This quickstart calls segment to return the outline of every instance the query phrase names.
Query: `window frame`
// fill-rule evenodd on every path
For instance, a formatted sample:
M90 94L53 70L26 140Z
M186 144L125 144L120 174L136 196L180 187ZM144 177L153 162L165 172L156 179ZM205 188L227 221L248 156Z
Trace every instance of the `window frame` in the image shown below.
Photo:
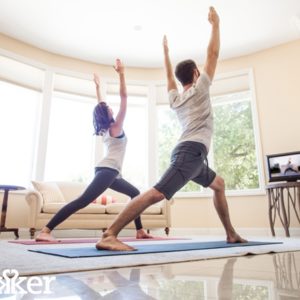
M144 115L148 121L149 120L149 116L147 108L149 103L148 90L146 94L128 94L127 105L127 115L128 113L128 108L140 108L146 111ZM132 184L140 190L144 190L144 189L149 187L149 176L148 171L150 167L149 158L149 152L152 152L149 148L149 139L146 137L149 137L149 122L146 121L145 128L146 126L146 131L143 137L145 141L146 152L145 156L148 157L145 164L145 172L144 176L145 180L145 187L140 187L134 182L130 181L131 185ZM108 105L114 109L114 105L117 108L120 102L119 98L119 94L115 93L108 92L104 95L104 99L107 99ZM137 102L130 103L130 97L144 97L145 99L140 103L135 103ZM129 155L125 154L125 157L122 168L122 176L124 175L124 180L130 179L126 177L124 166L128 156ZM131 86L131 85L135 86L140 85L138 86L148 87L148 84L142 84L140 81L139 84L132 84L132 81L127 81L127 86ZM106 86L113 83L119 85L119 81L111 82L113 81L106 81ZM115 96L119 100L113 100L110 103L109 96ZM101 153L104 153L104 146L102 143L101 148ZM131 136L128 136L129 142L132 141ZM96 164L99 160L99 157L97 157ZM114 111L116 116L117 112L117 109ZM125 119L124 123L127 121ZM128 150L126 148L126 153ZM128 144L127 147L128 149Z
M33 98L30 97L30 100L35 107L29 107L36 112L32 116L24 115L28 118L32 118L32 131L29 136L30 137L26 136L26 130L24 134L22 131L26 129L23 127L18 129L17 135L13 135L13 139L18 141L23 138L25 138L28 144L21 146L29 147L26 149L30 149L28 152L28 161L26 161L27 168L25 168L24 176L21 181L20 178L15 182L10 181L6 182L7 179L3 180L8 184L18 184L24 186L24 184L27 180L33 174L34 170L35 156L37 144L37 140L38 130L37 125L39 121L39 115L41 110L42 94L40 90L32 88L28 86L20 84L1 78L0 80L1 84L7 85L9 91L14 91L19 88L18 94L22 91L26 93L35 93ZM6 148L11 146L11 136L3 146ZM15 155L20 156L20 152L22 152L21 147ZM27 98L25 104L28 109L29 103ZM24 101L24 93L19 99ZM10 166L12 159L14 158L9 158L8 161ZM23 122L27 123L25 116L22 120ZM17 138L19 133L23 137L21 138ZM16 96L10 94L8 98ZM7 131L7 129L4 125L5 131ZM5 169L1 171L5 173ZM22 159L24 161L24 154ZM19 107L17 111L20 111ZM8 126L10 124L4 124Z
M81 103L92 105L93 105L93 102L96 106L97 101L89 96L85 95L73 94L75 93L69 92L69 93L58 91L53 89L52 92L51 101L51 105L52 107L52 102L57 98L72 102ZM95 139L92 143L92 148L90 149L91 153L90 157L87 158L87 161L90 161L89 166L89 174L88 176L90 180L93 177L94 173L95 150ZM47 134L47 145L49 142L49 129L51 125L51 106L49 109L49 118ZM41 180L46 180L46 171L47 161L46 163L47 154L48 146L45 154L45 158L44 163L45 161L43 172L43 179ZM93 131L90 131L90 135L92 139L93 133ZM92 119L90 119L90 123L92 123ZM92 114L91 117L92 118Z
M46 153L49 127L50 113L52 97L55 92L54 87L55 74L59 74L63 75L91 81L93 85L92 75L90 74L73 71L51 66L22 56L0 48L0 55L6 57L42 70L44 73L44 81L41 88L42 96L40 111L40 115L36 118L39 120L35 143L36 147L33 159L32 177L28 180L43 180L44 178ZM148 93L145 96L148 100L146 104L147 124L148 128L146 133L147 137L147 158L146 181L149 188L157 182L157 168L158 158L157 154L158 128L156 120L157 116L157 105L158 87L166 86L166 80L127 80L127 85L141 85L146 87ZM251 101L252 119L258 168L259 184L259 189L232 191L226 191L227 196L239 196L266 195L264 187L265 181L264 166L263 164L259 122L253 68L248 69L235 71L216 75L215 80L219 80L233 76L248 75L249 83L249 89L251 93ZM177 192L174 197L179 198L204 198L212 196L212 190L205 189L201 192ZM101 87L102 93L106 98L107 90L107 84L118 84L118 80L107 77L101 78ZM102 155L102 147L99 147L99 139L96 139L94 153L95 153L94 162ZM85 94L79 94L82 96L88 96ZM164 104L168 104L167 100Z
M262 195L266 195L266 191L264 187L265 183L265 177L263 165L261 141L260 134L260 130L257 106L256 95L254 81L254 77L253 68L231 72L216 75L215 80L220 80L234 77L243 76L248 76L249 84L249 89L251 97L250 105L252 114L252 120L254 137L256 156L257 160L258 176L259 187L256 189L234 190L226 190L226 196L245 196ZM211 189L207 188L203 188L203 190L198 192L178 192L172 197L177 198L203 198L212 197L213 193ZM211 148L208 156L209 162L212 167L213 164L209 158L211 152L212 154ZM161 87L162 83L160 82L157 86ZM160 102L157 106L162 105ZM168 102L164 103L168 105ZM214 105L212 102L212 108ZM213 98L213 95L210 96ZM211 145L212 148L212 142Z

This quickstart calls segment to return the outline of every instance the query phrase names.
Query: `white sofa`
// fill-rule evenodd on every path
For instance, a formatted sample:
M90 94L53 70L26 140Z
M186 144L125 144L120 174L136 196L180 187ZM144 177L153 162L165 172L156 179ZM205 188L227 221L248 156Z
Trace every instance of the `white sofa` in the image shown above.
M85 189L86 185L82 183L68 182L40 182L32 181L34 190L29 190L25 197L30 209L29 219L30 233L32 239L36 231L42 228L54 215L57 211L67 203L77 198ZM106 191L86 207L80 210L58 225L56 229L100 229L105 230L113 221L119 213L123 210L130 198L123 194L107 189ZM164 228L168 236L170 225L170 201L164 200L146 209L141 216L144 229L148 230L158 228ZM133 221L125 227L135 229ZM107 203L105 204L105 199Z

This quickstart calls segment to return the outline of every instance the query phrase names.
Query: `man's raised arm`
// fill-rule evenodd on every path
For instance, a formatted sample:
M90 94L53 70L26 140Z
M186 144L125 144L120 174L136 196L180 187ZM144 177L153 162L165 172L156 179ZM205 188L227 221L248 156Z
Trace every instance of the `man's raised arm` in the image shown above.
M217 64L218 56L219 56L220 44L220 40L219 21L219 17L217 13L213 7L209 7L208 21L211 23L212 27L211 37L209 43L207 50L207 54L206 61L204 67L205 72L207 73L211 80L213 80Z
M169 56L169 50L168 45L167 38L165 35L163 38L164 60L167 77L167 81L168 81L167 87L168 91L175 89L177 90L177 87L173 72L172 67Z

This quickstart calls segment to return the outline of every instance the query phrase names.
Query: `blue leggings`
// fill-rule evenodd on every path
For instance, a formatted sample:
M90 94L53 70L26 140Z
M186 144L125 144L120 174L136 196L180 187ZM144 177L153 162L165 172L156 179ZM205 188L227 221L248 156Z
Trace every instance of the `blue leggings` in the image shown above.
M51 230L52 230L70 216L80 209L85 207L92 202L99 196L108 188L127 195L132 198L140 194L139 190L125 180L121 178L117 178L119 172L113 169L104 167L97 167L95 170L95 176L93 180L83 193L83 194L76 199L66 205L59 210L56 214L49 222L46 226ZM141 218L139 216L134 220L136 229L138 230L142 228Z

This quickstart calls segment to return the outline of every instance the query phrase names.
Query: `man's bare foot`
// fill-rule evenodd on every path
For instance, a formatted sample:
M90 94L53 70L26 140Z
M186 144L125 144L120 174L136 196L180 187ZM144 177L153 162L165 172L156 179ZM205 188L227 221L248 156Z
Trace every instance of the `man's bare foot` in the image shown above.
M247 240L242 238L235 232L232 234L227 236L227 243L245 243L249 242Z
M140 229L136 231L136 239L149 239L153 238L153 236L148 234L149 233L147 233L142 229Z
M96 247L98 250L102 250L121 251L131 251L136 250L136 249L118 240L116 237L112 236L108 236L106 237L102 237L102 239L97 242Z
M37 236L35 239L35 241L40 242L52 242L57 240L52 236L50 232L45 232L41 231Z

